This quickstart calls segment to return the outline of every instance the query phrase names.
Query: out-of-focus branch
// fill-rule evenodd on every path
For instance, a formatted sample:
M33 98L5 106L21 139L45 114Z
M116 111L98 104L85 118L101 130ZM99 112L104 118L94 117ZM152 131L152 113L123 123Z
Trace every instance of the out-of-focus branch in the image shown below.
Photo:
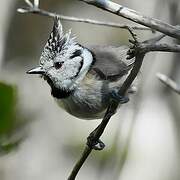
M25 0L27 7L23 8L18 8L18 10L17 11L21 13L29 13L36 14L53 18L57 16L61 18L63 20L71 21L76 22L80 22L92 24L97 25L106 26L111 27L124 29L128 29L129 27L134 29L135 30L146 30L154 32L152 29L141 26L134 26L120 23L106 22L100 21L84 18L79 18L70 16L66 16L59 14L50 12L39 8L39 4L32 4L29 0Z
M159 80L170 88L175 92L178 94L180 94L180 86L174 81L165 75L160 73L158 73L157 76Z
M145 26L163 33L167 35L175 38L180 40L180 29L176 27L166 23L154 18L147 17L136 11L123 6L113 2L109 0L79 0L85 2L91 5L93 5L104 10L125 18L137 23Z

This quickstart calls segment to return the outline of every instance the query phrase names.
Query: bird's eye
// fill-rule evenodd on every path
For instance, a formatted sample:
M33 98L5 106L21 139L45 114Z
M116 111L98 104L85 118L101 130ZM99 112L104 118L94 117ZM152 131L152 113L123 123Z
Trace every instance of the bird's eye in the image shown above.
M64 62L56 62L55 61L54 66L56 69L60 69L62 66Z

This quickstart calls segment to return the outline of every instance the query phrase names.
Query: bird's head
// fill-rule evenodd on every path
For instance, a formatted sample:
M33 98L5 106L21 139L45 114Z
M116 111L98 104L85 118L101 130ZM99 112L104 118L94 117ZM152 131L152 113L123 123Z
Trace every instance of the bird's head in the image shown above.
M51 87L52 93L66 93L62 97L69 95L69 93L75 89L78 82L83 79L85 75L89 69L93 60L91 52L77 43L74 37L71 37L71 31L65 34L63 32L62 26L59 18L57 16L54 21L53 29L40 57L40 65L32 69L27 72L29 74L41 74ZM57 95L60 96L62 95Z

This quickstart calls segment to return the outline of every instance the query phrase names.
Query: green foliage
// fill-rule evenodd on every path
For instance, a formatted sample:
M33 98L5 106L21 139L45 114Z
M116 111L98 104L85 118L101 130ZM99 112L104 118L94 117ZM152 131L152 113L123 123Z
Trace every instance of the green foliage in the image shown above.
M19 145L20 141L18 140L19 141L12 142L8 142L5 144L0 144L0 154L5 154L9 152L15 148Z
M11 140L11 137L15 131L19 124L19 117L17 118L16 106L17 100L17 94L16 89L14 86L6 84L7 83L0 82L0 154L8 153L8 152L16 147L20 141L19 139L13 139L13 143Z
M14 126L16 122L15 110L16 100L16 90L14 86L8 85L4 83L0 82L0 138L8 133L10 133Z

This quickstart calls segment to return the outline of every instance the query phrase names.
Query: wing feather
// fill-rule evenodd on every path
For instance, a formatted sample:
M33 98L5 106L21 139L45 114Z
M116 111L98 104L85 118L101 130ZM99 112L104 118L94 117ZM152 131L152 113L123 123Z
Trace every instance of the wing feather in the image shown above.
M127 56L128 46L112 47L114 46L92 46L88 48L93 54L95 59L95 63L92 66L90 72L93 73L97 74L97 75L100 79L114 81L118 79L127 74L130 69L132 68L134 61L134 59L128 60L126 58Z

